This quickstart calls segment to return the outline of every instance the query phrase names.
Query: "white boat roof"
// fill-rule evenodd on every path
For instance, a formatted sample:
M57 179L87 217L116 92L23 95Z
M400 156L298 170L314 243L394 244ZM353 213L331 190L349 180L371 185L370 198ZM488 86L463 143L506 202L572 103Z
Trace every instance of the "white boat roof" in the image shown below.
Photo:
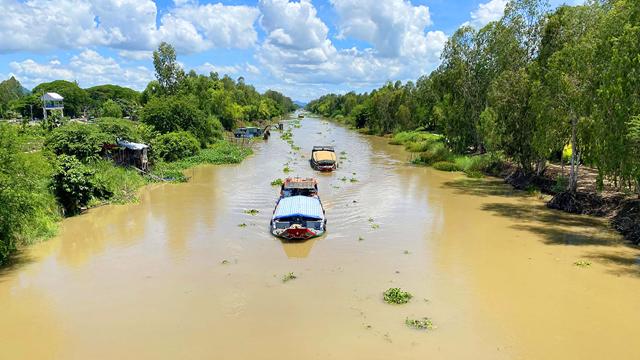
M300 196L283 197L277 204L273 217L276 220L282 218L294 216L298 216L320 220L324 219L324 214L322 206L319 199L316 197Z

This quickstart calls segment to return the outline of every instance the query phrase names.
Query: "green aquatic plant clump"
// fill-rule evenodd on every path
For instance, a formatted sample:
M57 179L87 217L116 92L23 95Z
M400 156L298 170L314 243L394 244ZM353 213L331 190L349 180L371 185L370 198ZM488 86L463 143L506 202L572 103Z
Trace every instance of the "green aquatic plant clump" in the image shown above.
M259 214L259 210L255 209L248 209L243 211L245 212L243 213L250 215L255 216Z
M282 279L282 282L285 283L292 280L296 279L297 277L293 272L289 272L289 273L284 275Z
M415 329L422 330L431 330L435 329L435 327L431 319L430 319L426 317L422 317L424 318L416 319L412 319L406 318L405 323L407 326Z
M271 185L272 186L280 186L284 184L284 183L283 179L279 178L274 180L270 183Z
M390 288L383 293L383 299L386 303L393 304L403 304L408 303L413 296L411 293L404 291L399 288Z
M432 167L436 169L437 170L450 172L461 171L461 169L456 163L447 161L439 161L432 164Z
M584 268L592 266L590 265L592 264L588 261L584 260L579 260L575 262L574 263L575 266Z

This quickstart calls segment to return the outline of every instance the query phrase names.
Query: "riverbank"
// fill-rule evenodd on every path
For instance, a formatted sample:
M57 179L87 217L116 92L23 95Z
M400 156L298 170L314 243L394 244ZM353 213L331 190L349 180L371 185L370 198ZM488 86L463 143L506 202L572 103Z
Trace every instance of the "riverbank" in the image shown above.
M412 154L411 161L415 164L429 166L441 171L454 172L464 172L469 178L478 178L486 175L501 178L515 189L534 194L539 193L553 196L546 204L549 208L570 213L606 218L612 227L622 235L626 240L635 245L640 245L640 200L631 195L616 191L609 183L601 193L596 190L597 174L595 170L584 167L580 168L581 175L578 182L578 190L575 194L565 191L568 177L568 168L555 164L549 164L545 172L538 176L524 176L517 166L504 157L494 154L476 154L472 155L456 154L446 147L446 140L442 135L421 131L403 131L389 137L389 144L400 145ZM347 118L333 118L333 120L352 127ZM354 130L370 135L378 135L364 128Z
M596 179L595 170L583 167L579 170L584 174L580 179L577 193L572 193L565 190L568 170L556 164L550 164L542 175L526 176L510 161L494 154L463 155L454 153L446 148L442 135L413 131L415 132L401 132L394 135L388 143L395 145L403 145L407 151L418 154L412 159L414 163L430 166L440 171L460 171L473 178L485 175L499 177L516 189L532 193L538 192L553 196L546 204L549 208L575 214L587 215L607 218L611 226L624 236L626 240L636 245L640 244L640 200L630 195L609 188L601 192L596 192Z
M0 124L2 175L0 179L0 219L3 225L0 231L0 265L8 261L15 252L34 243L50 239L57 234L60 221L94 208L109 204L124 204L136 202L141 188L152 183L163 181L184 182L189 180L183 171L204 164L232 164L240 162L252 153L251 148L238 146L225 140L217 140L203 148L194 149L190 155L174 161L166 161L154 155L155 162L146 173L133 167L117 165L104 154L100 141L104 141L116 133L138 136L141 125L123 120L110 120L96 124L82 124L66 125L53 132L46 131L40 127L20 127L16 125Z

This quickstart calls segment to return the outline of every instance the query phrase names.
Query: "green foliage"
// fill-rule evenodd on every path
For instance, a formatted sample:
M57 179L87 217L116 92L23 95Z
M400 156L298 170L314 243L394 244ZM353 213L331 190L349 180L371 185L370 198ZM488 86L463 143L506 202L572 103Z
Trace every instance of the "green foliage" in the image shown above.
M257 216L259 214L259 210L255 209L248 209L243 211L245 212L243 213L253 216Z
M15 129L5 124L0 124L0 265L20 246L30 243L44 237L50 236L56 231L56 221L58 217L55 200L48 190L47 183L52 170L45 158L39 153L33 153L27 154L22 151L21 144Z
M143 140L140 131L141 124L129 120L116 118L100 118L95 120L95 122L101 132L109 136L111 140L121 139L134 142L138 142Z
M47 83L42 83L35 87L32 91L33 94L39 97L46 92L55 92L64 97L64 109L65 115L73 118L76 117L80 117L90 101L86 91L80 88L77 83L63 80L57 80Z
M123 116L123 112L121 106L119 105L114 101L110 99L109 99L102 104L100 113L102 117L105 117L120 118Z
M452 155L450 150L446 148L443 143L434 143L425 151L419 154L419 155L415 162L421 164L430 165L437 162L448 161L451 159Z
M404 304L410 302L408 301L414 296L408 292L404 291L399 288L390 288L383 293L383 300L390 304Z
M556 193L560 193L566 191L568 188L569 183L569 179L563 175L559 175L556 179L556 183L554 185L552 189L552 191Z
M78 160L75 156L62 154L58 157L56 167L52 177L51 189L64 209L66 214L73 215L78 213L89 204L90 200L95 196L107 195L104 188L99 188L95 179L95 171Z
M271 182L271 186L280 186L284 184L284 182L281 178L277 178L279 179L276 179Z
M141 118L143 122L154 127L158 131L163 134L171 132L188 131L192 133L199 141L203 147L215 141L220 136L219 127L217 130L214 118L208 116L197 107L196 102L193 98L184 96L170 96L168 97L157 97L150 100L143 109L141 114Z
M201 150L198 154L172 163L162 162L156 163L153 169L152 173L156 176L177 181L186 181L186 178L182 171L189 168L202 164L233 164L240 163L243 159L252 154L251 148L240 147L226 141L219 141L208 148Z
M200 149L198 140L190 133L185 131L180 131L178 132L171 132L160 135L152 142L152 147L154 156L165 161L170 162L196 155Z
M289 273L284 275L282 278L282 282L285 283L292 280L296 279L297 277L293 272L289 272Z
M442 171L453 172L462 170L463 169L456 164L457 163L446 161L440 161L432 164L431 166L436 169Z
M424 318L416 319L412 319L406 318L405 323L407 326L415 329L422 330L431 330L435 329L435 327L431 319L430 319L426 317L422 317Z
M105 160L100 160L88 164L94 173L94 181L96 188L101 190L96 194L101 197L92 199L99 202L106 202L120 204L128 203L137 200L137 192L139 188L147 184L147 180L135 170L126 167L116 166L112 162Z
M153 52L153 61L156 74L162 93L171 95L176 93L185 76L184 72L177 61L175 49L170 44L163 42L159 45L158 49Z
M74 156L81 161L85 161L91 159L97 159L101 153L103 144L108 143L113 143L114 139L112 139L106 134L100 131L99 127L78 123L71 123L54 129L46 139L45 146L57 155L67 155Z

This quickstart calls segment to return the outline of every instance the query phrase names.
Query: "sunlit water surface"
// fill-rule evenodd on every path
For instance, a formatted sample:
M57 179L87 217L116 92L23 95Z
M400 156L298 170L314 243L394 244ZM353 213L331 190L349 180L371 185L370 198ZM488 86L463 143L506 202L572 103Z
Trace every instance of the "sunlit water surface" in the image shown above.
M640 251L627 246L598 219L570 215L545 209L543 202L512 191L498 180L470 180L461 175L408 165L409 154L381 138L365 136L312 116L303 120L301 128L293 128L296 151L275 132L270 140L256 144L255 154L238 165L201 167L188 171L192 181L185 184L156 184L141 190L139 204L101 207L64 221L59 237L26 250L17 265L0 271L0 358L7 359L390 359L639 359L640 305ZM268 234L268 224L279 190L269 182L283 176L286 164L294 171L287 175L317 176L328 220L328 232L324 237L301 243L284 243ZM309 168L308 159L312 145L335 145L342 158L338 172L318 175ZM415 295L407 305L387 305L382 300L382 291L399 286ZM438 329L427 332L407 328L405 318L431 317ZM283 284L282 276L292 271L298 278ZM574 265L578 259L591 262L587 268ZM244 212L249 209L260 210L256 217Z

